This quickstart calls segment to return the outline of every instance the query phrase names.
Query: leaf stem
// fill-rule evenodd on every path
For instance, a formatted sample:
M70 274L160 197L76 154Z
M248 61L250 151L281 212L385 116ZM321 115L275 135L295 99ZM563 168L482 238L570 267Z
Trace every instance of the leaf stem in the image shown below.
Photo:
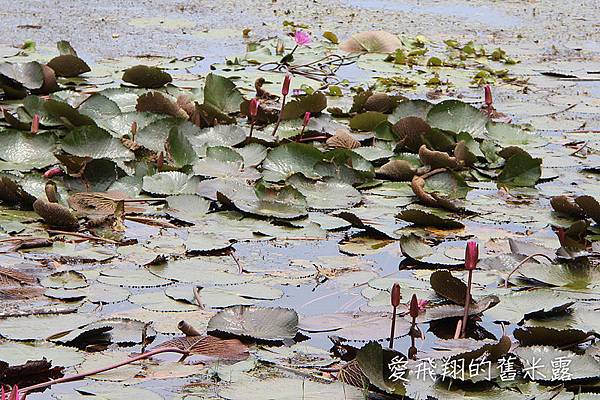
M528 256L520 262L517 265L508 275L505 280L505 283L504 288L508 288L509 280L512 275L525 263L531 259L537 256L543 257L552 263L553 261L551 258L544 254L540 253L536 253Z
M278 116L278 119L275 125L272 136L275 136L278 129L280 125L282 118L283 112L286 102L286 95L283 95L281 109Z
M24 395L31 391L48 387L56 384L80 380L88 376L108 371L134 362L148 358L161 353L171 352L186 355L190 352L174 347L167 347L153 350L112 365L94 370L53 380L41 383L20 389L20 392Z

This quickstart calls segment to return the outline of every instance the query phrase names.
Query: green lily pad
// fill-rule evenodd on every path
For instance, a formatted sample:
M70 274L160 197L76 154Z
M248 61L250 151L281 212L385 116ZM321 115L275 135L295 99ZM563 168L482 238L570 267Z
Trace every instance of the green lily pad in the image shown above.
M272 341L279 341L288 339L292 339L296 336L298 329L298 316L294 310L283 308L265 308L250 306L238 306L227 308L210 319L208 326L208 332L215 331L258 339Z
M301 173L308 178L315 179L320 177L314 170L315 164L323 159L323 154L311 145L298 143L287 143L270 150L268 155L263 164L264 174L264 178L269 181L277 181L284 180L297 173Z
M181 172L172 171L170 172L162 172L149 176L144 176L142 188L146 192L164 195L194 194L195 193L198 180Z
M207 75L204 90L204 103L209 105L222 112L227 114L239 111L243 98L236 86L231 80L225 77L210 73Z
M82 126L72 130L62 139L61 144L62 150L70 154L81 157L90 157L94 159L99 159L103 158L112 159L133 159L133 153L128 149L117 139L104 130L95 126Z
M508 159L502 171L498 177L498 182L514 186L534 186L541 177L541 169L542 159L532 157L526 153L520 153L512 156Z
M331 179L327 179L323 181L313 181L306 178L298 174L287 179L287 182L301 193L306 198L307 206L314 209L329 210L351 207L357 204L361 201L362 197L361 193L351 185Z
M432 128L436 128L447 131L453 132L456 134L463 132L470 134L473 138L484 139L487 132L486 127L488 120L484 114L474 107L470 105L457 100L445 100L433 106L429 111L427 115L427 121Z

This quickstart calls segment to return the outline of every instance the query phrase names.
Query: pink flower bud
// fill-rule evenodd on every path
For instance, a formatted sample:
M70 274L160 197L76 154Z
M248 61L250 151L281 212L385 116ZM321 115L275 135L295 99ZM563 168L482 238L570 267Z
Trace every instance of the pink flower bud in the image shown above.
M49 179L55 176L59 175L63 175L63 170L59 167L54 167L48 170L43 174L44 178Z
M400 290L400 286L398 283L394 283L394 284L391 291L391 304L393 307L397 307L400 303L400 296L401 298Z
M259 106L259 100L255 98L254 98L250 101L249 106L249 114L253 119L257 117Z
M304 116L303 125L303 127L305 127L307 126L309 122L311 117L311 113L310 112L306 112Z
M138 125L136 121L133 121L131 125L130 131L134 137L136 134L138 129Z
M287 96L288 95L291 81L291 75L287 74L286 74L284 78L282 89L281 93L282 93L283 96Z
M4 387L2 384L1 391L1 400L6 400L6 394L5 392Z
M466 248L465 255L465 268L468 270L473 270L476 268L478 261L478 246L477 242L473 241L469 241Z
M419 314L420 309L418 300L416 294L413 294L413 295L411 299L409 310L410 316L413 318L417 318Z
M491 89L490 85L486 85L484 88L485 104L489 107L491 106L493 102Z
M36 112L36 114L34 114L31 125L31 133L34 134L38 133L39 129L39 116Z
M308 33L301 30L297 30L295 33L294 37L295 41L298 46L303 46L308 44L311 42L311 38L309 34Z

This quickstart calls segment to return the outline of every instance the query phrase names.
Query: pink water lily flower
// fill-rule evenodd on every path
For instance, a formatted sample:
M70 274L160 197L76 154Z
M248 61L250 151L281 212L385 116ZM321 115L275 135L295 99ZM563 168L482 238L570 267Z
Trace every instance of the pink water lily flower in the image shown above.
M297 30L294 37L295 41L298 46L303 46L308 44L311 43L311 39L310 35L306 32L301 30Z

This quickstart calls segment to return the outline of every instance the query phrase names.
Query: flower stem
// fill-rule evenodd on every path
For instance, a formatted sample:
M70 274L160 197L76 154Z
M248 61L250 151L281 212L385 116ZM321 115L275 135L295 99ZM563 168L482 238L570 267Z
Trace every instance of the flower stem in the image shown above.
M390 336L389 341L389 348L392 349L393 349L393 343L395 335L396 314L397 307L394 306L393 308L393 312L392 319Z
M252 117L251 125L250 134L249 132L249 137L251 138L253 134L253 131L255 123L255 119L253 118Z
M148 358L161 353L171 352L185 355L189 355L188 351L173 347L166 347L153 350L112 365L94 370L53 380L41 383L20 389L20 392L24 395L31 391L48 387L56 384L80 380L88 376L111 370L141 360Z
M281 122L284 108L286 103L286 95L283 95L282 104L280 112L279 111L278 119L274 128L273 133L272 135L275 136Z
M465 300L464 313L462 321L461 333L460 337L463 338L466 336L467 320L468 320L470 304L471 297L472 275L473 271L469 269L468 275L468 279L466 296Z

